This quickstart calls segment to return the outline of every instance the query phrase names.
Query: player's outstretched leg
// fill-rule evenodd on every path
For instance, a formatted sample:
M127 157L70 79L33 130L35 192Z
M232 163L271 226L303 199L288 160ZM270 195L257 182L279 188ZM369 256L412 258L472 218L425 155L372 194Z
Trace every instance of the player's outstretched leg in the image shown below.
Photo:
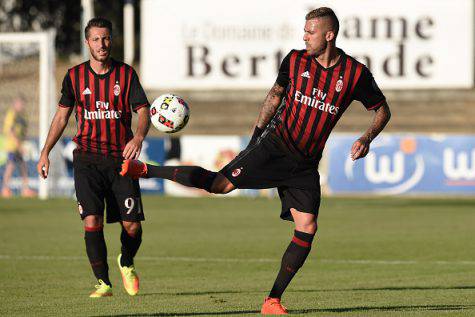
M134 179L143 178L158 178L167 179L181 184L185 186L203 189L211 193L220 193L224 194L234 189L234 187L225 177L218 173L210 171L198 166L157 166L149 164L146 164L138 160L125 160L122 165L122 168L120 174L123 176L128 176Z
M102 217L91 215L84 218L85 237L86 251L93 271L95 276L98 280L99 285L96 285L96 290L90 294L90 297L99 297L112 296L112 286L108 274L107 249L103 232L103 221Z
M121 244L122 242L121 252L117 259L118 264L121 274L124 287L129 295L134 296L139 292L139 278L135 268L133 260L140 246L142 239L142 230L140 222L130 222L122 221Z
M292 208L291 211L295 224L295 228L294 235L290 243L283 256L280 269L271 291L265 300L261 310L261 314L269 314L273 315L280 314L287 314L287 309L281 305L280 299L286 288L301 266L302 266L310 252L313 239L317 228L315 215L307 213L299 212Z

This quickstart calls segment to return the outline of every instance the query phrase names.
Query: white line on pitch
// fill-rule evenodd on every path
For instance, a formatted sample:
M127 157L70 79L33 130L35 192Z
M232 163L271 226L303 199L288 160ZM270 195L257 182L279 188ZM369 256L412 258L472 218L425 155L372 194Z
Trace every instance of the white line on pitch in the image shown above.
M449 261L437 260L427 261L405 260L354 260L322 259L318 259L317 262L336 264L358 264L395 265L426 265L430 264L445 265L475 265L475 261ZM135 259L141 261L165 261L188 262L214 262L233 263L237 262L244 263L255 263L276 262L280 262L280 259L260 258L238 259L240 258L211 258L189 257L164 257L140 256ZM87 261L87 256L59 256L37 255L0 255L0 260L40 260L49 261L53 260L62 261ZM109 259L116 259L112 255ZM311 259L310 262L314 262Z

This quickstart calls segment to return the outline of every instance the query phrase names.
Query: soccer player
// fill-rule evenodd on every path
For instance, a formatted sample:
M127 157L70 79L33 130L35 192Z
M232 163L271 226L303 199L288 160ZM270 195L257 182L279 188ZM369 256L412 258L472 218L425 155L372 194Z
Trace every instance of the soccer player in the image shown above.
M212 172L196 166L159 166L148 165L136 160L128 160L123 163L121 174L136 177L158 177L172 180L185 185L204 189L212 193L225 194L237 188L264 188L277 187L282 204L281 218L295 223L294 235L282 258L281 267L272 288L261 309L261 314L287 314L287 309L281 305L280 297L308 256L317 228L317 219L320 202L320 190L318 166L326 142L333 128L353 100L361 101L366 109L375 111L372 123L364 134L354 142L350 151L353 160L365 157L372 141L383 129L390 118L390 111L385 98L367 67L357 61L335 45L340 23L331 8L322 7L311 11L306 16L303 39L306 46L306 50L291 50L282 62L277 79L263 103L250 144L233 160L219 172Z
M112 42L112 23L104 18L92 18L85 27L85 43L89 46L90 60L75 66L68 70L62 83L62 95L37 166L38 172L43 178L47 178L50 163L48 157L51 150L62 134L74 108L77 122L77 132L73 140L76 144L73 162L75 187L79 213L84 225L86 250L93 272L98 281L95 291L91 293L90 297L112 296L112 286L108 273L107 250L103 232L104 214L104 207L107 207L106 222L111 223L120 221L122 228L120 239L123 246L117 260L122 277L124 287L129 295L136 295L139 290L139 279L135 269L133 260L140 246L142 239L141 221L144 220L140 188L137 180L119 176L120 165L124 159L134 159L139 157L144 139L149 129L149 103L136 73L132 67L124 63L112 59L110 55ZM138 113L138 125L135 135L131 131L132 110Z
M16 97L6 115L3 128L5 137L6 137L5 148L7 152L7 161L3 177L3 184L1 193L3 198L8 198L12 196L12 192L10 188L10 180L16 166L18 166L22 177L22 186L21 195L24 197L34 197L37 193L28 187L28 169L25 161L23 157L23 143L27 134L27 120L24 112L25 102L25 98L21 95Z

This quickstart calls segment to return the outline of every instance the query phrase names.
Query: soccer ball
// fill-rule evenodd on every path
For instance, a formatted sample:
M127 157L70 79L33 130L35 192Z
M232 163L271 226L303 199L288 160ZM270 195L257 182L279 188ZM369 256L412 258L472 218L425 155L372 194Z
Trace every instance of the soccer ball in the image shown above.
M169 133L174 133L184 128L189 120L190 110L188 104L180 97L173 94L165 94L158 97L152 104L150 109L151 121L155 128L162 132Z

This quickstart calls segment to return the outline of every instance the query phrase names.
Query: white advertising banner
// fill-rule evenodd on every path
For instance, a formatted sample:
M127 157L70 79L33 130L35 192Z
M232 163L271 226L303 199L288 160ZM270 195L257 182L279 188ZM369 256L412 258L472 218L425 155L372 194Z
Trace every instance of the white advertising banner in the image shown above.
M304 49L303 32L305 14L310 10L319 6L329 6L334 9L340 21L340 29L337 41L337 46L367 65L382 88L395 89L467 88L473 87L473 65L474 9L472 0L404 0L389 2L374 0L293 1L283 0L243 0L236 2L213 0L187 1L141 0L141 80L146 89L268 89L274 83L281 60L292 49Z

